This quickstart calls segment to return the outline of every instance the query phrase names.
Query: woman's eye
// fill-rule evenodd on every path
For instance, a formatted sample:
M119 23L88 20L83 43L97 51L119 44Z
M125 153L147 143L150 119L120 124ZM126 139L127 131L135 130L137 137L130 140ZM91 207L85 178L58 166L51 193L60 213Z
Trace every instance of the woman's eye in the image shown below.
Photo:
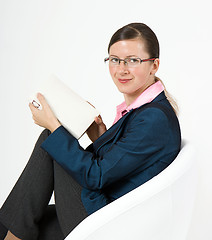
M119 59L117 58L112 58L109 60L113 63L118 63L119 61Z
M129 60L129 63L138 63L140 61L138 59L134 58L129 58L128 62Z

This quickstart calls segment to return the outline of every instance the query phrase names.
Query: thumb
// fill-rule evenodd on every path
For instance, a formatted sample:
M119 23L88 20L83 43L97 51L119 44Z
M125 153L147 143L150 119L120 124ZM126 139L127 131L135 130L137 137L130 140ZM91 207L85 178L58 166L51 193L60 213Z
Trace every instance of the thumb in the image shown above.
M100 137L107 129L106 126L103 121L101 115L98 116L98 118L97 116L95 121L98 126L99 130Z
M97 125L101 125L103 122L101 116L100 115L97 117L95 117L95 121Z
M101 129L104 131L106 130L106 126L103 121L101 116L99 114L99 116L95 118L95 121L96 123L99 127Z

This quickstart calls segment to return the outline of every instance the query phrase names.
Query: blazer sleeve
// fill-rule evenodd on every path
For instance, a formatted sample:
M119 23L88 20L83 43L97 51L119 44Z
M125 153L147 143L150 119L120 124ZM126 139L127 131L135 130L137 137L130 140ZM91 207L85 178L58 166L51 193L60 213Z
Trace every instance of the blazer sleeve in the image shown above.
M170 134L170 130L169 122L166 115L160 110L156 108L151 108L143 111L141 114L137 114L132 120L128 121L126 130L122 134L121 138L111 145L108 151L103 155L105 156L98 157L91 152L84 150L79 144L78 140L71 135L65 128L61 126L48 137L42 144L42 148L50 154L62 167L66 169L79 184L84 187L89 189L96 190L100 189L130 174L131 174L139 168L142 170L146 168L152 159L157 159L155 157L165 145L169 142Z

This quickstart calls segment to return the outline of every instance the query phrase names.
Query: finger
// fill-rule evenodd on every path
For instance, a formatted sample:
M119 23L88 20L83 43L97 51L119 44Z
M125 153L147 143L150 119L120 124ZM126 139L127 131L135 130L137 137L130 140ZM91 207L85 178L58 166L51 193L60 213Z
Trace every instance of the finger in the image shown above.
M102 121L103 121L101 115L99 115L98 118Z
M46 102L45 98L41 93L37 93L37 97L42 106L44 107L48 106L47 102Z
M103 123L103 121L100 115L97 117L95 117L95 122L99 125Z
M96 124L99 124L99 118L97 117L95 117L94 120Z
M37 110L39 110L31 103L29 103L29 106L32 113L33 113Z

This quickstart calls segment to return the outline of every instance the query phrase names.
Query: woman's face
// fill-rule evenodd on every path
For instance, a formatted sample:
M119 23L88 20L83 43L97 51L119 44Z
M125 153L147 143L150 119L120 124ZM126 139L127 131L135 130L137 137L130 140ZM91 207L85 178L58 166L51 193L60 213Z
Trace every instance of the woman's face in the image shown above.
M125 102L129 105L147 88L154 83L154 75L158 69L159 65L159 59L154 59L154 63L151 61L143 62L135 67L130 67L126 66L122 60L118 66L112 66L112 64L109 64L109 70L112 78L119 91L124 94ZM122 59L132 57L136 57L142 59L148 59L150 56L145 50L144 44L142 40L136 40L125 40L119 41L115 43L110 47L109 54L112 57L116 57Z

